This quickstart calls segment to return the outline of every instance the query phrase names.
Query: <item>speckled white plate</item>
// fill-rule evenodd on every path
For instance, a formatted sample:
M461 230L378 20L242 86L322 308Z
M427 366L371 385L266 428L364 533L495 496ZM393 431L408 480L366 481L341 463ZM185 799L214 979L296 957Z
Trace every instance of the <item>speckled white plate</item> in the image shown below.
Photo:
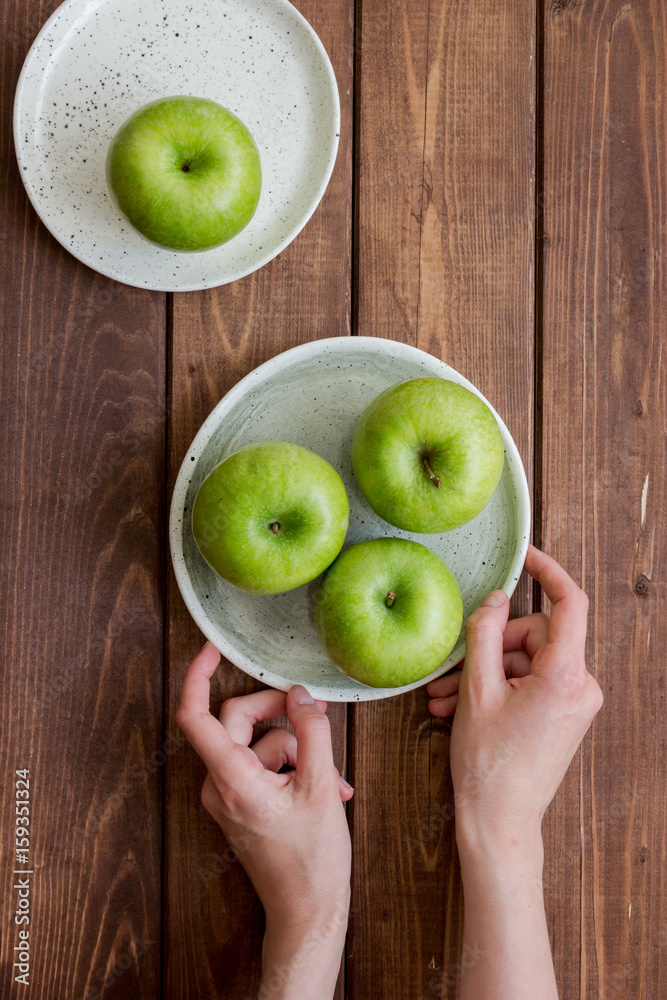
M14 111L14 135L19 168L30 199L46 227L74 256L101 273L130 285L165 291L182 291L213 287L233 281L261 267L283 250L306 224L325 191L336 157L340 127L340 106L334 71L320 40L301 14L286 0L75 0L66 0L44 25L28 54L18 83ZM107 195L104 165L109 142L122 122L137 108L156 98L178 94L207 97L233 110L249 128L259 146L264 183L259 205L248 227L226 245L202 253L180 254L151 245L122 220Z
M316 634L311 614L318 581L279 596L259 597L245 594L219 578L198 552L191 531L191 508L200 483L219 462L245 444L270 439L289 440L319 453L336 468L348 489L351 508L347 544L382 536L410 538L425 544L445 560L460 584L466 618L491 589L503 589L511 596L521 572L530 535L530 501L524 469L511 435L494 410L504 442L505 462L499 486L486 508L474 520L452 532L432 536L402 532L375 515L359 491L352 469L351 446L355 426L365 406L386 387L413 377L436 376L456 381L482 396L472 384L443 362L413 347L381 338L345 337L310 342L274 357L241 380L219 403L201 427L185 457L175 485L170 513L170 542L173 565L182 597L202 632L234 664L266 684L286 691L293 683L304 683L315 696L334 701L361 701L389 697L423 685L461 660L464 650L463 632L450 657L428 677L406 687L374 689L357 683L340 672L327 657Z

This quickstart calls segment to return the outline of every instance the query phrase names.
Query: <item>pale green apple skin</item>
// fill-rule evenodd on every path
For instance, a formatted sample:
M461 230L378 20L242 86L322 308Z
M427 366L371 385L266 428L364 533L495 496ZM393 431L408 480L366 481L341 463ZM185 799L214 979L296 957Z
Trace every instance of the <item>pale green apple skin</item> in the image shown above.
M406 539L382 538L355 544L341 553L323 576L316 603L315 620L318 634L331 659L344 673L365 685L377 688L404 686L427 676L443 662L456 644L462 627L463 605L460 589L454 576L441 558L421 544ZM391 606L386 603L390 592L396 593Z
M126 220L147 239L160 246L183 252L198 252L220 246L238 234L251 220L260 198L262 177L259 152L250 131L231 111L210 100L187 96L174 96L155 101L141 107L125 121L111 141L106 160L107 185L113 201Z
M354 471L361 491L374 511L387 522L404 530L422 533L446 532L463 525L479 514L490 500L500 480L504 458L502 437L494 414L478 396L459 384L440 378L418 378L390 387L373 400L363 413L354 434L352 453ZM439 488L429 479L423 463L424 456L428 458L434 475L441 481Z
M330 565L343 546L349 519L349 502L345 486L335 469L320 456L298 445L280 441L268 441L246 446L227 458L210 473L198 490L193 507L192 524L194 538L202 555L219 575L240 589L258 595L276 594L291 590L311 581ZM277 534L271 531L272 524L280 525Z

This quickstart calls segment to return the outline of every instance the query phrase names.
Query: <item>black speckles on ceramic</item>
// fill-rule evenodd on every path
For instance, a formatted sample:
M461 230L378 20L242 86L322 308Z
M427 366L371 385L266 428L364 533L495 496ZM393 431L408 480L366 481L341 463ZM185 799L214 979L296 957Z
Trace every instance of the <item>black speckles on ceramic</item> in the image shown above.
M442 362L412 347L379 338L354 337L315 341L281 354L255 370L228 393L205 422L184 459L173 493L170 522L170 544L176 577L185 602L202 631L232 662L269 685L284 689L295 683L304 683L315 696L336 701L366 700L388 697L427 683L460 660L464 650L463 633L453 652L437 671L413 685L397 689L371 689L343 675L329 660L317 639L311 615L318 582L280 596L260 597L244 594L218 577L200 555L192 538L190 511L200 483L219 462L245 444L268 439L282 439L302 445L325 457L341 475L350 496L350 526L345 545L379 536L407 537L425 544L443 558L459 581L466 618L490 590L500 588L512 595L524 561L530 533L530 505L526 477L517 449L505 425L499 420L505 451L505 463L499 486L487 507L477 518L453 532L437 535L412 534L393 528L373 512L361 494L352 471L351 446L355 426L367 403L391 384L426 375L448 378L476 391L470 383Z
M340 128L340 107L334 72L322 44L299 12L286 0L200 0L190 4L164 0L66 0L45 25L28 54L17 88L14 116L15 145L22 178L35 209L54 236L76 257L103 274L131 285L166 291L191 290L222 285L258 269L282 251L305 225L323 195L335 162ZM262 195L256 212L248 227L223 247L199 253L178 253L151 245L121 218L108 197L104 167L109 142L123 121L136 109L157 98L178 94L207 97L229 108L250 128L260 151L263 175Z

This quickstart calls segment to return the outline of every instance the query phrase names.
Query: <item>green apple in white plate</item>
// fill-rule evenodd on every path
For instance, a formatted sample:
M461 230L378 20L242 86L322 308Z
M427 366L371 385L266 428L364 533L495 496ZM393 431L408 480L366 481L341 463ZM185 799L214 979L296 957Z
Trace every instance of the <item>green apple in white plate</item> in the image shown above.
M355 544L341 553L323 576L316 603L315 620L319 636L331 659L345 674L366 685L377 688L403 686L425 677L443 662L456 644L462 626L463 602L457 581L442 559L423 545L406 539L380 538Z
M259 200L261 188L261 168L259 152L250 131L236 115L216 102L192 96L173 96L154 101L140 108L125 121L111 141L106 160L107 185L113 201L123 216L147 239L163 247L178 251L204 251L224 244L240 232L252 218Z
M241 590L260 595L269 595L289 591L311 581L330 565L342 547L348 526L349 502L345 486L335 469L322 457L300 446L284 441L267 441L245 446L227 458L210 473L201 485L195 498L192 516L193 536L202 555L218 574Z
M374 399L362 414L354 434L352 456L355 475L363 494L375 512L389 523L404 530L423 533L446 532L463 525L479 514L491 498L500 480L504 459L502 436L493 413L480 397L460 384L441 378L427 377L409 380L390 387Z

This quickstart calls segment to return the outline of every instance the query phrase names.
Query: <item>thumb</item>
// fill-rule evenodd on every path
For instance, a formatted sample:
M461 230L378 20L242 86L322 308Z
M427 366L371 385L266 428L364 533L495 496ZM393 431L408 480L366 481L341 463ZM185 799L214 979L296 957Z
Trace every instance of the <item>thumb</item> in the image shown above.
M471 680L475 679L477 685L505 683L506 678L503 663L503 636L509 613L509 599L503 591L496 590L487 595L476 610L468 618L466 624L466 646L464 670Z
M295 685L289 690L287 698L287 712L297 740L296 776L310 781L319 780L333 773L334 768L329 720L324 712L320 709L303 685Z

